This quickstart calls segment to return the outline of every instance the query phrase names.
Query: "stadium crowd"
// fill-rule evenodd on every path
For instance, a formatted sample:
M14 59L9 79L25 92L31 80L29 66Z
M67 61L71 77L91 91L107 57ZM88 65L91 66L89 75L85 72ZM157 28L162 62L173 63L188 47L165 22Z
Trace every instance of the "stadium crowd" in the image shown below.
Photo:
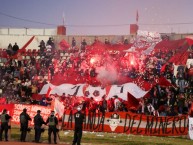
M150 55L142 55L138 53L131 54L127 52L121 52L104 50L97 46L107 46L112 45L106 38L104 43L100 42L97 37L92 45L87 45L85 38L81 43L81 47L77 46L75 38L72 39L72 43L68 48L62 49L56 48L53 38L50 38L46 43L42 40L39 45L39 49L27 50L26 52L18 53L19 47L16 42L13 48L10 43L7 49L7 51L1 50L0 84L0 88L1 98L6 98L6 103L17 103L38 104L46 106L51 104L52 98L43 95L41 100L36 100L33 96L39 93L43 86L49 82L52 82L56 80L58 76L62 76L63 81L74 84L82 82L95 86L99 85L104 86L111 84L119 84L127 81L127 79L133 79L141 78L145 81L150 83L157 78L163 76L171 82L171 86L161 86L157 84L153 87L151 89L146 97L139 99L139 103L138 107L128 107L127 101L122 100L119 96L114 96L107 101L104 95L101 101L96 102L92 97L76 103L77 98L68 94L63 94L61 97L56 94L53 96L60 98L66 109L72 109L82 104L83 111L84 110L104 112L109 111L109 112L118 111L129 111L151 115L160 116L173 116L181 114L188 114L189 109L193 100L193 66L188 67L184 66L179 66L176 76L174 73L174 64L167 61L183 48L178 47L173 51L168 51L160 49ZM95 79L98 74L96 67L99 66L103 66L106 60L115 65L118 71L118 75L126 79L118 80L111 82L101 82ZM93 64L91 61L92 58L97 52L100 57L99 61L98 61ZM129 43L126 38L120 45L124 47L129 47ZM131 57L135 58L136 64L128 65ZM6 52L7 54L6 59L2 54ZM192 53L190 53L189 58L192 58ZM13 57L17 53L17 59ZM190 46L183 46L187 48ZM163 65L165 69L163 70ZM189 50L191 52L190 47Z

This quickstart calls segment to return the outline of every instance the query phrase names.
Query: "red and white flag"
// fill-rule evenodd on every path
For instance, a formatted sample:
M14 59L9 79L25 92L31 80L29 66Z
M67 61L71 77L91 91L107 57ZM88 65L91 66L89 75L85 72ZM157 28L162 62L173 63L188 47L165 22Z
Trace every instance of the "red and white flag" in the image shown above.
M188 42L189 46L192 46L193 44L193 36L191 35L187 36L186 37L186 41Z
M52 90L50 86L47 91L46 95L47 99L50 95L51 90Z
M54 104L54 108L55 112L60 116L58 117L62 117L62 116L64 112L64 106L62 102L57 99L56 98Z

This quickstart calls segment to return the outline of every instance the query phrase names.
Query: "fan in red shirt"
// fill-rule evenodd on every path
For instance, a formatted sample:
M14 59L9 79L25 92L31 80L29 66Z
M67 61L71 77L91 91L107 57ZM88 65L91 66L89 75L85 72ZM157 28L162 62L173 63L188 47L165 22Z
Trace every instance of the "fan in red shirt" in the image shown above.
M97 107L97 103L96 102L93 98L93 97L90 98L89 107L89 112L93 112L92 113L96 112Z

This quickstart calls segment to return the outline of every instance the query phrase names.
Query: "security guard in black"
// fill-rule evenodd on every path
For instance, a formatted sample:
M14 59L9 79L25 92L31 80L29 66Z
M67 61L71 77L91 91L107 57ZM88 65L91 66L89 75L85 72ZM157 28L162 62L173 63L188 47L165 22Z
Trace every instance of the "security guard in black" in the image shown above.
M48 130L48 142L51 143L51 135L53 131L54 137L54 143L57 144L57 140L56 142L57 136L56 138L57 130L58 120L56 116L54 115L55 113L56 112L52 111L50 116L48 118L46 122L46 125L47 123L49 127Z
M1 115L0 120L1 118L1 122L0 137L0 141L2 141L2 135L4 131L5 133L5 141L8 141L8 131L9 127L8 123L10 118L12 117L7 114L7 110L5 109L4 109L2 114Z
M77 142L77 145L80 145L81 140L82 136L82 131L84 118L84 114L81 112L81 108L78 107L77 109L78 111L74 114L75 124L74 136L73 145L75 145Z
M20 115L20 132L21 130L20 140L21 142L25 142L26 137L28 129L28 121L29 121L33 120L30 118L29 114L27 114L27 110L28 109L24 108L22 113Z
M40 116L41 111L39 110L37 110L37 113L35 117L34 118L34 122L35 136L35 142L38 143L40 142L40 139L42 130L41 129L43 128L41 128L43 124L46 124L46 122L44 122L44 121L41 115Z

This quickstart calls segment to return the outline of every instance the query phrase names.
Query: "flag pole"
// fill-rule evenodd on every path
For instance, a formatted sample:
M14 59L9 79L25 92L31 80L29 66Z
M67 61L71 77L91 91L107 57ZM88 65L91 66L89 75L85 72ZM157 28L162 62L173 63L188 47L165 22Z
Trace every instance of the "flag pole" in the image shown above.
M138 11L137 9L136 14L136 24L138 25L139 16Z
M62 22L64 27L65 20L65 16L63 11L62 18Z

